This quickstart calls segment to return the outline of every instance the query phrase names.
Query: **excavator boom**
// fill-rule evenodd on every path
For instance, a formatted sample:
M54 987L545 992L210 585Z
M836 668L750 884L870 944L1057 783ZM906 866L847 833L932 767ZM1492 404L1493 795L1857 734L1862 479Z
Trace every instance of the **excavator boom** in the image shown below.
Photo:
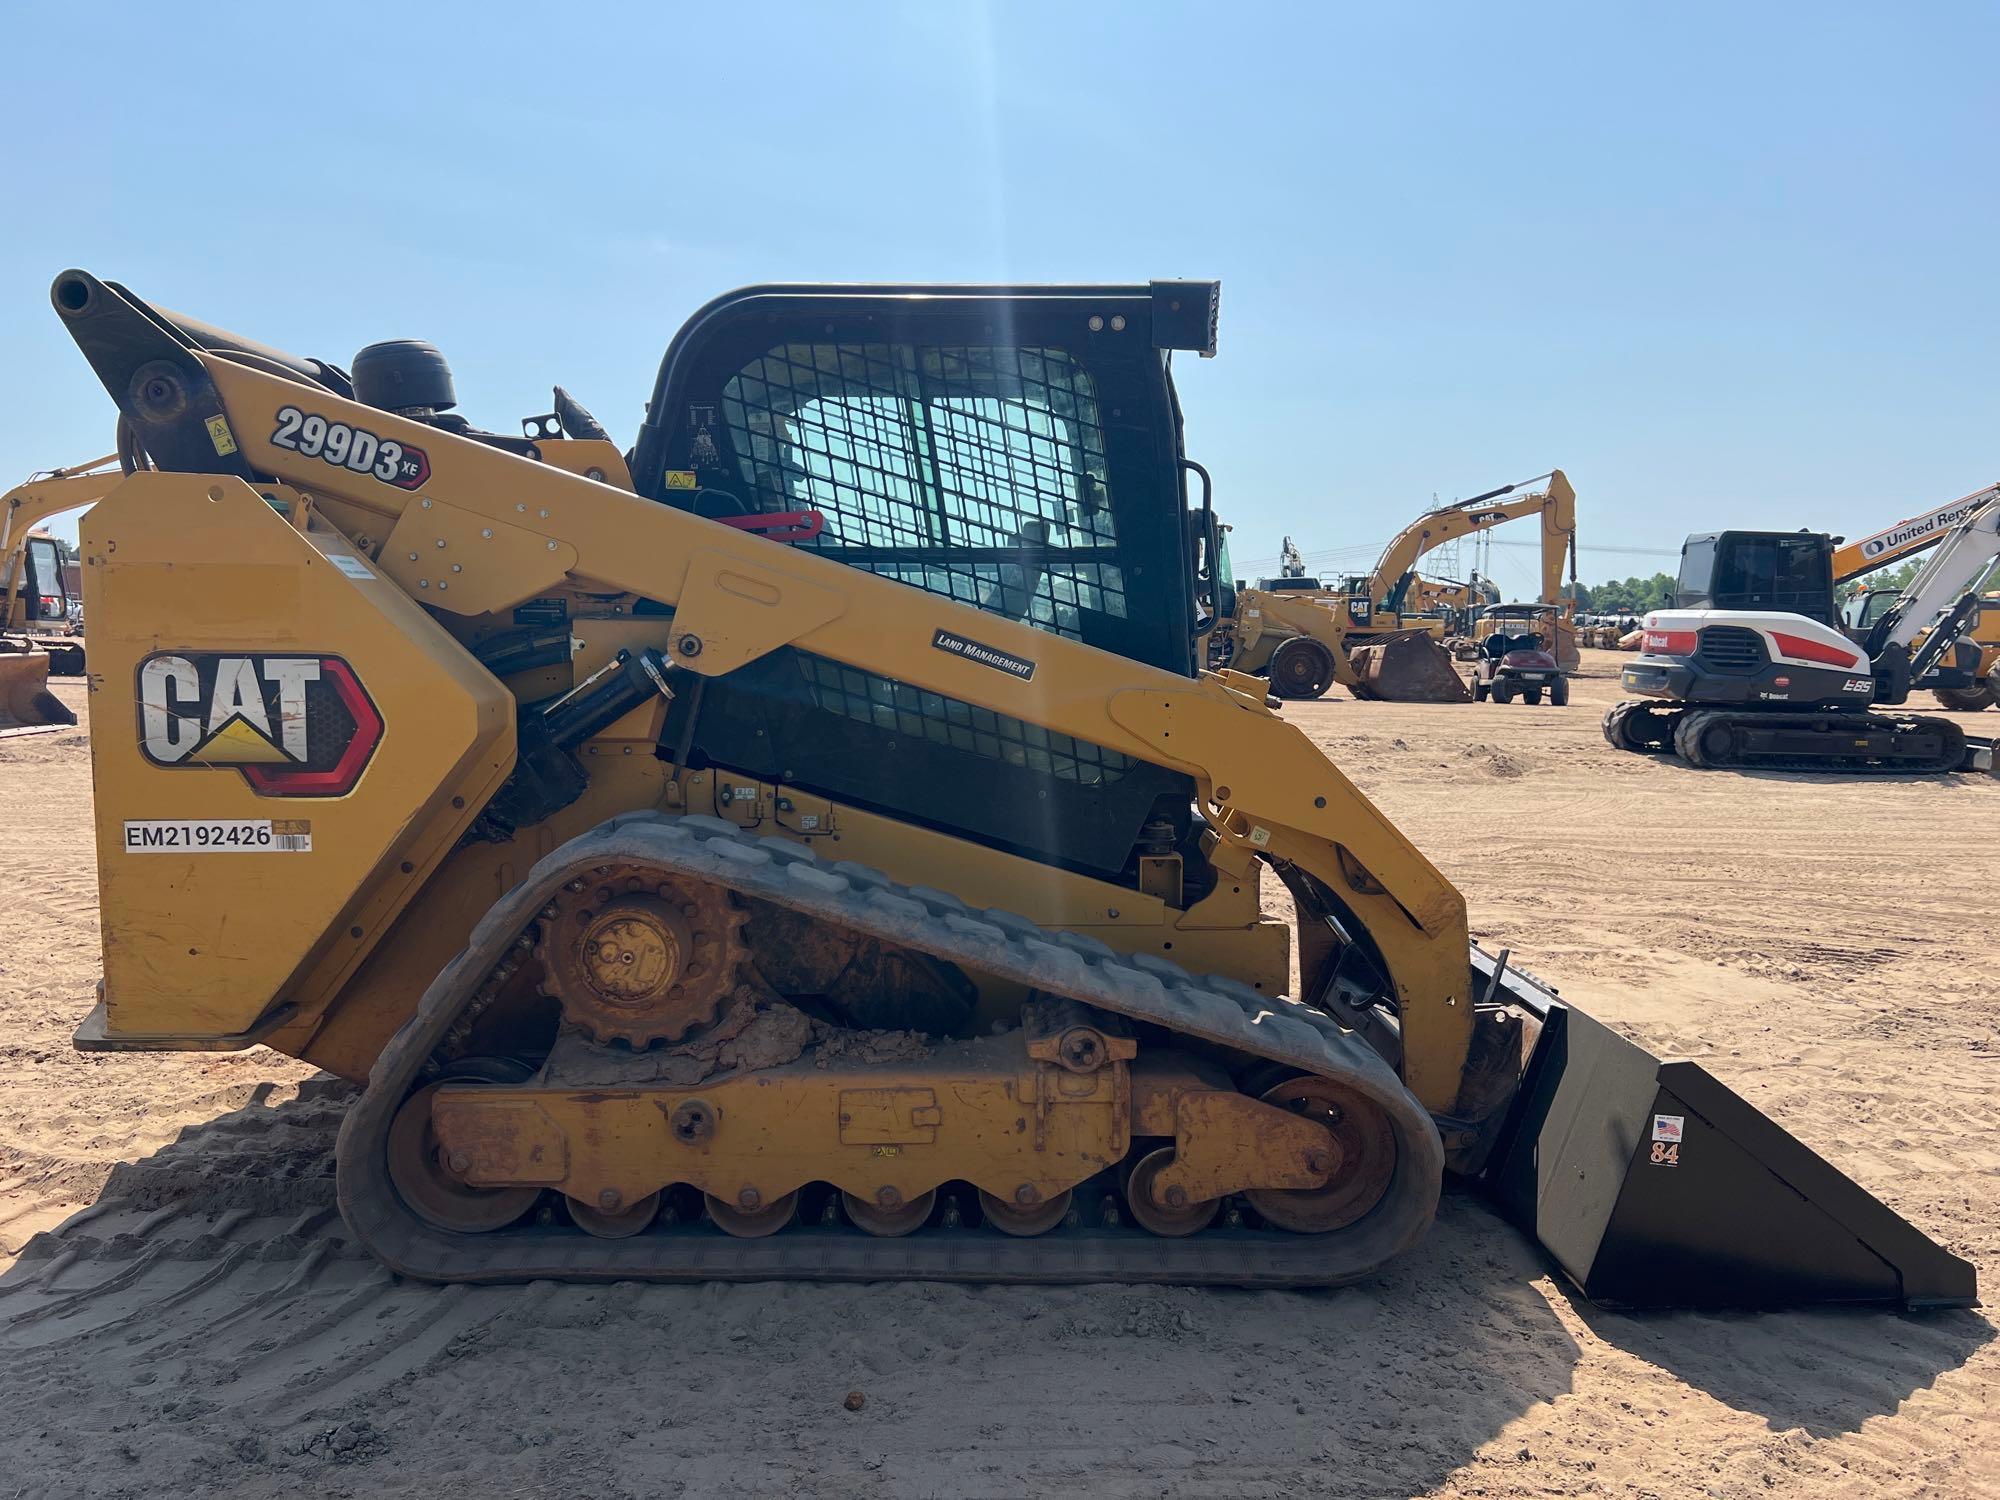
M1994 484L1915 516L1908 517L1865 538L1838 546L1832 560L1834 583L1840 585L1935 545L1981 506L2000 496L2000 484Z

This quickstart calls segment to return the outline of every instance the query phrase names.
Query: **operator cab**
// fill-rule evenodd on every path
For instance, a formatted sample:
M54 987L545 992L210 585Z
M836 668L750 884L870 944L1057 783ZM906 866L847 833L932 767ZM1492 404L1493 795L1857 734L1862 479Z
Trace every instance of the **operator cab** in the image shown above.
M1230 570L1206 472L1185 453L1172 356L1215 352L1216 282L1084 286L761 286L724 295L689 319L665 354L629 468L638 495L747 530L811 518L787 546L1189 679L1207 665L1208 634L1233 608ZM663 739L693 765L715 764L1094 875L1137 881L1138 858L1183 853L1188 895L1208 879L1191 810L1196 788L1185 774L789 646L676 698ZM924 632L918 647L963 655L1023 682L1036 679L1034 650L1001 650L971 630Z
M25 548L25 571L21 586L26 620L61 623L68 618L70 602L66 587L61 553L54 539L44 534L28 537Z
M1897 603L1902 595L1900 589L1884 588L1867 589L1863 588L1847 600L1841 611L1841 625L1850 636L1858 641L1865 639L1868 633Z
M1836 624L1832 572L1833 539L1821 533L1726 531L1690 536L1684 544L1674 607L1683 610L1707 609L1800 615L1830 626Z

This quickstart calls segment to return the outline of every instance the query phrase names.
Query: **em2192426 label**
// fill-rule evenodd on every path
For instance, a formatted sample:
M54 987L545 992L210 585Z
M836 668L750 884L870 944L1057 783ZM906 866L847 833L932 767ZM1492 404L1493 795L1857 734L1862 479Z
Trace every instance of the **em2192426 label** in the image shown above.
M430 468L425 450L289 405L279 408L271 440L272 446L325 462L358 475L365 475L405 489L416 490L429 478Z
M150 819L124 822L124 852L139 854L170 854L312 852L310 820L232 819Z

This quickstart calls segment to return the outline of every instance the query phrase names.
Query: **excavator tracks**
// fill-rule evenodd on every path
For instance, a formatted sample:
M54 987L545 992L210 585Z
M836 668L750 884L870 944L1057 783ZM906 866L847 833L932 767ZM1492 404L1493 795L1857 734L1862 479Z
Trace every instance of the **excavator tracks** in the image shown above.
M465 950L433 981L414 1014L381 1053L363 1095L342 1125L336 1153L339 1206L355 1236L395 1272L433 1281L621 1280L914 1279L1032 1283L1108 1281L1327 1287L1367 1275L1419 1239L1435 1213L1445 1156L1437 1127L1374 1049L1316 1009L1227 979L1198 977L1151 955L1123 955L1079 933L1051 932L1011 913L975 910L946 892L899 886L877 870L825 859L786 839L757 836L719 818L642 813L614 819L554 850L478 924ZM621 862L654 866L1075 1002L1108 1011L1358 1092L1386 1115L1395 1140L1395 1165L1379 1204L1356 1224L1320 1235L1251 1226L1238 1215L1183 1239L1116 1225L1114 1213L1024 1239L979 1228L928 1227L891 1239L830 1223L791 1226L765 1238L733 1238L706 1221L657 1224L622 1239L589 1235L544 1210L486 1234L442 1230L410 1211L389 1168L391 1125L469 1003L564 884Z
M1967 768L1968 739L1957 724L1937 717L1860 711L1805 713L1742 712L1730 709L1635 701L1617 704L1607 712L1603 727L1606 740L1616 748L1641 754L1670 754L1700 769L1760 769L1869 775L1936 774Z

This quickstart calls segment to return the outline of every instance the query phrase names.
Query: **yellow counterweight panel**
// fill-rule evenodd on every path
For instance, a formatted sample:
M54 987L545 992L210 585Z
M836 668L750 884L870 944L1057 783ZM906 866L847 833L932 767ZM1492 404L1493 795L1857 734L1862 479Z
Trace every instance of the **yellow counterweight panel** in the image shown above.
M85 595L91 623L89 695L105 962L105 1013L96 1029L104 1039L239 1037L286 1005L306 1006L358 964L513 766L513 700L442 628L323 522L303 533L251 487L236 479L142 471L127 478L84 518Z

